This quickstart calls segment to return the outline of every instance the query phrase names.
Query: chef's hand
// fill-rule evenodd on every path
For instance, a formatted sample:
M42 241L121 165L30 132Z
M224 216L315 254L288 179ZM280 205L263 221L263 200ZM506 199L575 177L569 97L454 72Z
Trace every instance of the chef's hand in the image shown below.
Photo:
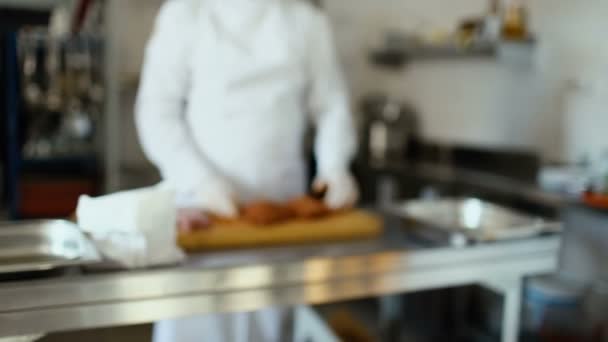
M202 209L186 208L180 208L177 212L177 225L180 232L186 233L191 232L197 229L203 229L209 227L210 223L209 218Z
M227 218L235 218L239 215L236 198L231 185L222 180L217 180L215 181L206 183L200 187L196 204L197 207L208 213Z
M326 205L331 209L335 210L351 208L355 205L359 198L359 189L356 181L350 172L339 172L331 174L317 176L313 184L313 191L320 193L324 193L324 200Z

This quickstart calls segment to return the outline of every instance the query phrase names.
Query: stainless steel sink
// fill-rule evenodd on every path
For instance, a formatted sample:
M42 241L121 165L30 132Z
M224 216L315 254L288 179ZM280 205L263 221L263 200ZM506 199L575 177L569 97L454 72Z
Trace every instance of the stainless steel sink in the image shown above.
M0 274L6 274L22 272L45 271L63 267L92 264L102 260L93 245L78 228L74 223L62 220L41 220L39 221L32 221L0 223Z
M412 200L392 207L390 211L394 214L413 221L418 224L406 225L418 233L423 233L428 237L435 239L446 239L453 245L465 245L476 242L489 242L493 241L526 238L549 232L558 232L562 229L560 222L551 222L539 217L532 216L475 198L444 198L429 200Z

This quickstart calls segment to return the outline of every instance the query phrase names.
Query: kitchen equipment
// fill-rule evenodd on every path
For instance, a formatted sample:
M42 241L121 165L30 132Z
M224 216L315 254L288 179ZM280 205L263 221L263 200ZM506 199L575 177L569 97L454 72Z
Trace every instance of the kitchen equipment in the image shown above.
M178 238L179 245L186 250L192 252L197 251L282 245L351 240L373 238L381 234L383 227L382 220L375 215L365 211L358 210L349 212L335 214L325 218L310 220L300 220L268 226L256 226L239 220L231 222L218 222L209 228L187 233L182 233Z
M68 221L58 220L43 220L39 221L28 221L13 223L0 223L0 274L8 274L25 272L46 271L63 267L87 265L99 262L101 258L94 247L76 225Z
M100 77L104 66L99 61L103 54L101 37L93 31L71 36L52 36L46 28L39 28L21 32L19 36L20 55L23 62L22 72L25 109L25 144L22 152L25 159L50 159L93 155L95 150L95 127L103 108L103 82Z
M399 216L421 223L422 225L408 225L408 229L424 238L446 242L456 246L463 246L473 243L487 242L531 237L546 232L560 232L561 224L552 222L548 222L541 218L533 217L475 198L445 198L434 200L419 200L409 201L401 205L395 206L389 210Z
M582 199L583 203L590 207L597 209L608 210L608 195L594 193L590 192L587 192L583 194Z
M417 129L417 125L415 112L410 106L398 102L382 95L372 95L365 98L362 103L362 110L365 118L364 127L363 141L361 145L363 147L362 152L367 165L380 166L389 161L402 160L405 156L411 140Z
M561 194L575 199L580 197L588 189L591 182L591 177L586 169L581 166L572 166L567 165L563 166L543 166L538 174L537 183L543 191Z

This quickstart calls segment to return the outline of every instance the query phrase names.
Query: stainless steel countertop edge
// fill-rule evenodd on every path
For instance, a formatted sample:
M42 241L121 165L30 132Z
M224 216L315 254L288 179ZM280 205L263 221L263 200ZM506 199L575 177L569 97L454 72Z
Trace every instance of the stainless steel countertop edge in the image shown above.
M462 248L445 248L424 250L381 252L367 255L332 258L311 258L296 262L282 263L262 263L250 266L213 269L191 267L187 264L173 268L113 273L102 275L87 275L31 282L0 284L0 313L66 305L175 296L190 293L216 293L226 291L239 291L254 288L329 282L360 277L370 277L390 273L410 273L431 269L447 269L468 264L476 264L490 261L501 264L505 259L524 260L548 254L556 254L560 244L560 236L550 236L533 239Z
M411 270L397 270L370 276L351 277L327 281L293 284L279 284L235 290L186 293L150 298L127 299L107 302L83 303L43 308L35 308L0 313L0 336L6 336L53 331L59 331L120 325L145 323L194 315L222 312L245 312L268 307L305 304L319 304L344 300L389 294L401 293L478 283L503 277L508 274L518 277L546 272L557 268L557 255L547 250L525 258L479 260L475 262L462 263L457 267L434 267Z

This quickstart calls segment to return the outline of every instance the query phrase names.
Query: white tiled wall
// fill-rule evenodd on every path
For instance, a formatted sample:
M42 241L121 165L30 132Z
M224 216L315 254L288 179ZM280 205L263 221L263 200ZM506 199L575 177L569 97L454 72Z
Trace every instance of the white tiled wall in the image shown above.
M572 149L567 146L563 119L566 108L576 108L569 111L585 113L569 115L588 118L582 126L595 126L588 121L608 115L603 109L601 96L594 95L594 101L582 99L584 105L567 107L562 95L568 94L563 81L580 77L587 83L598 77L602 68L608 64L608 41L604 38L608 29L608 0L528 0L532 22L539 41L534 57L534 67L528 68L486 60L471 60L418 62L399 72L389 72L372 68L367 61L368 50L379 41L386 30L395 29L426 31L436 28L451 29L459 19L484 12L488 0L324 0L325 7L333 22L338 46L356 102L359 97L372 91L382 91L411 103L419 110L424 134L429 138L451 142L500 146L529 147L540 151L548 159L564 159ZM126 27L122 43L124 47L122 68L125 75L134 75L139 68L144 44L156 10L163 0L125 0L124 16L113 20ZM590 139L578 144L577 150L604 144L608 134L596 134L576 134ZM135 150L126 155L126 159L138 158Z

